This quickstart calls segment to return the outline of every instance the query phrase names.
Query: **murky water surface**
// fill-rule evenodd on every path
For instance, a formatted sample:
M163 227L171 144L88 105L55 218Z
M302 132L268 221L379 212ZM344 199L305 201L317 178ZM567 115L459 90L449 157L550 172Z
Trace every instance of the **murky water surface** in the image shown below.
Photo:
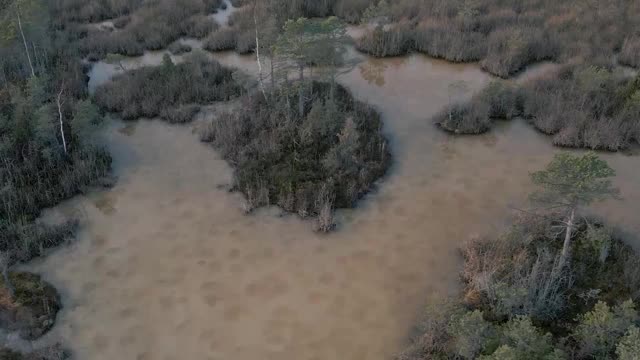
M61 336L82 359L279 359L316 359L383 360L399 350L422 305L433 297L456 291L460 261L457 248L470 237L496 233L508 222L510 205L522 206L530 189L529 172L543 167L559 150L521 121L502 124L487 136L451 137L440 132L427 120L449 101L451 84L464 81L469 95L487 85L491 78L474 65L453 65L415 54L406 58L366 59L340 79L357 97L375 105L384 114L385 130L392 141L395 164L376 192L367 197L359 209L339 212L340 230L326 237L312 233L310 224L293 216L277 217L277 211L267 210L248 216L241 213L241 196L223 190L233 176L230 168L209 146L200 143L191 126L170 126L159 121L115 122L106 132L106 142L113 153L115 172L120 177L114 189L73 200L56 209L55 213L84 213L83 227L75 244L57 252L35 267L65 293L66 305L51 336ZM599 205L596 212L630 230L640 232L640 157L621 154L603 155L619 173L616 181L626 199ZM219 61L255 72L252 59L230 54L216 54ZM109 78L102 63L92 71L92 85ZM151 60L162 54L150 54Z

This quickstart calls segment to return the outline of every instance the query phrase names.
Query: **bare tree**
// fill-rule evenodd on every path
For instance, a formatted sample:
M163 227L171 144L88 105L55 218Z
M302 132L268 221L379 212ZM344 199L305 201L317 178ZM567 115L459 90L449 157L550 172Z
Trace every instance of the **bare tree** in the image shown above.
M19 32L24 48L32 78L36 76L35 71L23 25L24 19L24 14L29 14L35 11L38 5L34 0L14 0L10 1L4 13L0 15L0 31L4 39L11 39L15 38L16 29Z
M582 206L586 206L594 202L618 197L619 190L613 186L609 178L615 175L615 171L605 161L600 159L595 153L591 152L581 156L575 156L568 153L561 153L555 156L546 169L531 174L532 181L541 188L531 196L533 201L542 204L546 209L563 210L565 220L561 220L565 233L561 257L561 265L566 264L570 250L570 246L577 215Z
M252 12L254 24L255 36L256 47L255 48L256 56L256 60L258 67L258 78L260 89L266 101L267 97L264 85L263 78L262 62L260 56L260 40L258 27L257 6L257 0L253 0Z
M65 154L67 154L68 153L67 146L64 129L64 122L63 117L62 106L64 103L62 97L64 93L64 84L62 84L60 90L57 95L56 100L56 102L58 110L59 117L60 131L63 144L63 146Z

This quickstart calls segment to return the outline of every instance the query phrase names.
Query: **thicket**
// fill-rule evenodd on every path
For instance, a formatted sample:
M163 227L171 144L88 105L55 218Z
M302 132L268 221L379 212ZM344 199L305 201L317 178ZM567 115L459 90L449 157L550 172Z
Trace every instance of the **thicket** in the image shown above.
M443 129L454 133L465 134L474 134L488 131L496 120L509 120L519 117L525 118L537 129L546 134L553 136L553 143L559 146L609 150L615 151L627 148L635 142L640 141L640 76L630 78L609 69L580 65L582 66L566 66L557 72L534 80L521 86L495 82L465 103L454 102L434 117L434 121Z
M521 210L520 216L510 230L496 238L475 238L463 247L464 266L461 275L464 286L461 297L427 313L417 329L411 345L399 358L404 359L579 359L634 359L640 356L637 345L640 316L635 305L640 299L640 258L633 248L623 242L621 234L598 220L583 216L582 208L592 203L618 197L618 191L612 184L611 178L616 173L592 152L579 156L561 152L546 168L531 175L533 182L539 187L530 197L538 206L532 210Z
M42 255L45 250L61 243L71 235L75 227L75 221L49 226L36 221L42 209L53 206L91 186L105 184L102 180L109 173L111 161L109 154L95 143L95 134L103 119L97 108L88 97L85 70L74 49L66 46L65 36L53 28L46 3L38 1L6 1L1 4L0 25L4 38L0 50L0 67L0 273L0 327L9 331L18 331L21 336L30 340L35 339L51 328L60 305L56 291L34 274L10 272L12 265ZM3 355L16 356L7 350L2 350ZM26 358L45 355L35 352Z
M391 161L388 143L382 133L382 124L379 114L370 106L354 99L346 89L338 85L316 82L308 83L304 82L295 85L308 87L301 93L294 88L282 87L267 93L267 98L259 93L243 97L240 110L224 114L212 122L202 139L212 143L235 169L234 188L246 195L247 211L263 206L277 205L286 211L296 213L302 217L317 217L317 230L328 231L334 227L332 212L336 208L350 208L355 206L357 200L372 189L376 181L386 173ZM297 94L305 94L304 111L299 114Z
M64 133L67 151L63 146L58 109L52 96L58 96L48 92L44 80L45 75L28 80L23 90L19 84L6 88L0 103L0 184L0 251L9 253L13 261L25 261L60 243L71 233L73 222L59 227L51 227L33 223L41 209L52 206L84 190L87 186L98 184L109 172L111 159L107 152L91 143L93 130L102 119L95 106L88 100L76 100L67 95L60 109L62 113Z
M263 37L272 24L279 28L289 19L337 16L351 23L371 22L380 24L356 42L358 49L376 56L394 56L416 51L455 62L479 62L486 71L501 77L509 77L530 64L544 60L566 61L575 59L596 65L611 64L616 55L621 64L637 67L640 62L639 39L636 29L640 27L640 4L636 2L611 0L601 1L596 6L588 2L577 3L569 0L544 0L509 2L494 0L481 2L465 0L407 0L390 2L385 0L330 0L322 1L300 0L269 0L257 3L261 10L259 31ZM117 0L99 1L59 0L53 4L57 10L58 26L73 34L72 39L77 43L82 54L92 59L100 59L111 53L133 56L141 55L144 51L164 48L181 37L205 38L205 48L212 51L235 50L241 53L253 52L255 48L255 38L252 2L236 0L231 4L242 8L231 16L228 27L217 24L207 15L222 8L224 3L220 0L191 0L187 1L165 0L150 2L135 1L125 2ZM105 31L85 24L113 18L115 31Z
M191 0L187 1L167 0L148 2L137 1L122 3L118 1L88 1L62 0L53 4L53 11L56 16L55 28L68 34L68 41L73 43L82 56L94 60L102 59L112 53L130 56L138 56L143 54L145 50L158 50L163 49L182 37L204 38L210 33L216 30L220 27L209 15L219 9L224 3L220 0ZM91 22L113 18L114 29L107 30L93 26Z
M508 77L530 64L544 60L566 61L577 57L588 63L598 65L611 64L615 55L620 54L620 62L636 67L640 60L636 30L640 25L640 4L632 1L599 1L597 6L587 2L578 3L568 0L520 1L516 2L492 1L439 0L433 1L408 0L391 2L383 1L372 1L365 15L361 20L378 22L379 26L360 39L356 47L375 56L393 56L412 51L422 52L432 56L456 62L479 62L486 71L501 77Z
M144 117L150 118L158 116L170 122L188 122L199 108L195 105L228 100L240 94L241 88L233 78L233 74L231 70L224 67L214 60L207 59L203 54L194 53L183 62L175 65L167 54L161 66L145 67L127 72L117 76L110 82L96 89L94 97L98 105L107 111L117 113L125 119L133 119Z
M557 224L550 220L525 216L510 230L499 238L473 240L462 249L465 261L462 277L466 286L462 300L432 309L419 326L411 347L398 358L403 359L461 358L502 359L633 359L640 355L637 344L640 321L636 306L640 298L640 259L633 249L621 241L618 235L611 229L598 222L582 220L578 223L569 267L560 267L559 262L562 242L555 228Z
M231 15L228 20L228 26L212 33L204 40L203 47L209 51L215 51L234 50L241 54L246 54L255 51L255 23L253 17L253 10L247 7L238 10Z

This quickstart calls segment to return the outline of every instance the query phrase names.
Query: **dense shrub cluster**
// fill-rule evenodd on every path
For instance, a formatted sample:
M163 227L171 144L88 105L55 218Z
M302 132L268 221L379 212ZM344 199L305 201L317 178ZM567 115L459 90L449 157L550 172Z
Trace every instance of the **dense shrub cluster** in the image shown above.
M228 21L228 26L210 34L204 41L203 47L209 51L213 51L234 50L241 54L245 54L255 50L255 24L252 15L252 10L245 8L237 11L232 14Z
M376 5L385 12L377 18L383 18L390 25L377 27L356 42L359 49L375 56L393 56L415 51L456 62L480 61L482 67L491 73L503 77L511 76L530 64L544 60L556 60L563 61L579 57L589 63L599 65L610 64L615 54L623 64L636 67L640 63L639 38L634 29L640 28L640 4L636 2L608 0L599 2L597 8L591 7L590 3L578 3L568 0L550 0L507 2L496 0L478 2L458 0L409 0L389 2L373 0L296 0L290 1L270 0L259 4L268 7L268 15L279 28L288 19L336 16L353 23L368 20L366 10ZM232 5L245 8L231 15L230 27L220 28L206 15L224 6L222 0L198 0L180 1L172 0L123 2L118 0L80 2L76 0L59 0L55 3L60 26L74 27L68 23L114 19L115 32L84 27L74 30L82 54L98 60L110 52L131 56L140 55L143 51L162 49L182 36L206 38L206 48L212 51L234 49L241 53L252 52L255 47L254 23L248 1L234 0Z
M432 309L419 326L412 345L398 358L406 360L417 359L559 359L612 359L636 359L640 354L637 344L640 318L636 305L640 299L640 259L633 249L618 239L611 230L595 222L581 222L574 240L574 246L569 267L563 267L559 261L562 243L553 229L555 224L548 219L525 217L500 238L472 240L463 250L465 262L462 275L465 285L463 299Z
M126 10L112 11L100 8L97 4L107 6L111 2L83 1L84 7L77 8L68 6L68 2L62 1L54 11L57 16L57 26L72 35L70 39L77 46L81 54L88 57L92 60L102 59L108 54L113 53L130 56L138 56L143 54L145 50L157 50L162 49L182 37L204 38L210 33L218 29L219 25L208 15L216 10L224 3L220 0L191 0L187 1L165 0L150 2L133 3ZM72 21L84 22L113 17L115 30L110 31L78 23ZM85 8L92 8L94 13L90 15L82 15Z
M53 206L91 186L105 184L103 180L110 170L111 158L105 150L94 145L96 131L103 119L96 106L88 99L85 71L75 50L67 46L68 34L52 28L48 15L37 2L20 2L25 30L24 38L9 34L0 48L0 53L13 55L0 57L0 274L0 326L3 332L16 332L24 339L35 340L52 327L61 304L56 290L33 274L12 272L8 269L18 262L24 262L41 255L46 250L62 243L72 235L76 225L75 221L49 226L35 221L42 209ZM65 352L59 347L55 346L36 350L29 354L19 354L0 347L0 357L23 359L61 359ZM4 16L2 26L8 25ZM30 45L24 48L23 41Z
M232 76L232 71L222 66L216 61L207 59L203 54L194 53L185 62L175 65L167 55L164 60L162 65L153 67L146 67L130 71L115 77L111 82L100 87L96 90L95 97L96 102L105 110L117 113L125 119L160 116L170 122L183 122L188 121L197 109L188 105L210 103L216 101L223 101L239 95L241 88L237 85Z
M55 8L59 9L58 14L60 16L59 20L66 23L75 22L95 22L115 18L129 14L136 10L143 4L143 0L113 0L95 1L73 0L57 0L52 4Z
M434 57L456 62L470 62L479 61L483 69L495 75L506 78L516 73L529 64L545 60L557 59L558 49L553 38L546 32L538 28L512 25L497 29L488 34L477 31L464 31L451 24L447 24L427 22L414 26L406 21L396 25L384 27L378 26L357 41L357 48L362 51L379 57L401 55L411 51L418 51Z
M372 31L358 41L358 48L375 56L397 55L399 50L422 52L432 56L456 62L481 61L481 66L489 72L502 77L507 77L517 72L529 64L544 60L565 60L579 57L591 64L610 64L615 54L620 53L621 62L635 67L640 61L637 36L629 34L640 26L640 4L636 2L607 0L598 2L597 9L586 3L578 3L568 0L519 1L515 2L496 1L407 1L382 2L378 9L384 10L382 15L390 25ZM380 2L371 0L372 6Z
M49 83L45 80L44 76L28 80L25 91L18 88L4 94L0 102L0 193L0 251L8 252L14 261L25 261L39 254L42 249L58 245L70 232L71 224L58 229L45 227L32 223L43 208L52 206L82 191L109 173L111 158L104 150L90 145L93 130L102 119L96 108L89 100L74 101L69 95L62 109L68 153L64 152L59 126L59 115L48 90Z
M627 148L634 142L640 141L640 77L629 78L612 71L600 68L583 66L568 66L556 73L535 80L522 86L508 85L495 82L465 104L452 104L434 118L436 123L445 130L457 133L475 134L489 130L495 119L512 119L516 117L522 117L528 120L539 130L553 137L553 143L560 146L610 150L614 151Z
M306 103L304 113L301 117L297 108L297 94L290 93L287 88L278 89L268 95L268 101L260 94L243 98L241 111L224 114L213 122L203 139L211 142L235 168L235 188L246 195L247 210L272 204L305 217L318 217L318 230L329 231L333 225L331 213L334 208L352 208L357 200L372 188L375 181L384 175L390 164L390 155L387 141L382 134L382 124L379 114L369 106L354 99L346 89L340 86L314 82L304 85L313 100Z

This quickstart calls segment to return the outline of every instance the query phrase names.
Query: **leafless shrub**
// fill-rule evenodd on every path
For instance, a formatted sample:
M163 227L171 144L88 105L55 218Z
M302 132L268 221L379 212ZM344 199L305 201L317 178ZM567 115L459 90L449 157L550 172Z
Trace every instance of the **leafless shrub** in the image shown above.
M203 44L203 48L209 51L218 51L231 50L235 49L236 45L236 41L237 31L233 29L221 29L221 30L214 32L208 36L205 40Z
M488 42L487 56L481 62L481 66L486 70L493 74L503 77L507 77L519 71L529 64L541 61L555 58L557 51L553 39L546 34L540 29L527 27L509 27L502 28L491 33Z
M198 105L187 105L176 108L170 108L164 109L160 112L159 116L164 120L170 123L187 123L193 120L194 116L199 112L200 108Z
M470 104L455 104L448 107L433 117L433 121L443 130L457 134L479 134L488 131L491 126L491 120L488 115L488 109L480 104L468 103Z
M640 68L640 35L636 36L632 36L625 39L622 49L619 55L619 59L620 63L633 67Z
M167 49L171 54L176 55L181 55L192 51L192 49L190 45L182 43L178 41L171 44Z
M380 57L403 55L411 50L413 32L411 28L400 24L389 29L384 29L379 26L373 31L358 39L356 43L356 46L358 50Z
M461 31L450 24L432 23L428 23L416 27L414 41L416 50L437 58L441 58L455 62L469 62L478 61L484 57L486 53L486 36L482 33L474 31Z
M240 88L232 78L232 71L198 53L193 53L184 63L173 64L167 56L161 66L139 68L117 76L113 81L98 88L95 94L96 102L105 110L118 113L125 119L132 119L142 117L155 117L163 114L168 120L183 121L196 111L194 107L183 107L189 104L204 104L216 101L227 100L240 93Z
M333 214L333 195L329 189L329 187L327 184L323 184L320 189L318 193L318 197L316 201L315 208L318 209L318 215L316 220L315 231L322 232L326 233L332 231L335 227L334 219Z
M551 249L539 248L537 255L531 255L526 234L515 231L506 236L495 240L473 240L465 246L463 252L465 264L462 276L467 285L466 297L479 301L477 294L481 295L490 306L495 315L501 317L512 317L518 315L526 315L539 320L552 320L565 308L567 293L572 284L571 274L560 265L558 256Z

